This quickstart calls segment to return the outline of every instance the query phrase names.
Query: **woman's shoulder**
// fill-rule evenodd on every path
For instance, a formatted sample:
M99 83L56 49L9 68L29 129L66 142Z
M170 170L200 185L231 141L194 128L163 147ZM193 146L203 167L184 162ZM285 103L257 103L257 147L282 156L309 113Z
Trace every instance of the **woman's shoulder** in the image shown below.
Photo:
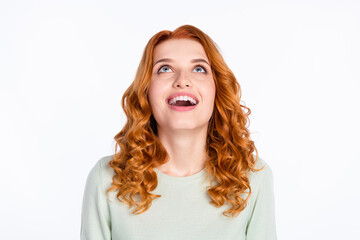
M99 165L98 167L105 171L109 169L110 168L111 168L108 164L113 158L114 155L106 155L108 156L101 157L97 162L98 166Z
M114 155L106 155L108 156L104 156L99 159L98 159L93 168L93 171L96 171L98 174L99 179L100 177L102 184L103 182L104 187L106 187L110 185L112 181L112 177L114 176L114 171L112 167L110 167L108 163L112 160Z
M259 187L259 185L265 184L273 181L273 173L272 169L268 163L267 161L260 157L258 157L258 160L255 165L255 169L262 169L259 171L250 171L248 177L251 184L257 187ZM254 156L256 160L256 156L254 154Z
M258 169L264 167L264 171L266 169L267 171L271 170L271 167L270 166L262 157L258 156L258 160L255 165L255 168ZM254 155L255 160L256 159L256 155Z

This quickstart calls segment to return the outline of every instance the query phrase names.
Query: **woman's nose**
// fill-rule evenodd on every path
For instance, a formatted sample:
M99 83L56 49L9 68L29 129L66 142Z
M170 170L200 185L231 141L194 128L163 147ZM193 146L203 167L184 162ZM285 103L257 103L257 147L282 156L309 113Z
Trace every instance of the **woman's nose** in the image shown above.
M177 87L182 87L180 88L188 87L192 86L192 83L189 77L190 76L187 76L185 72L180 72L175 81L174 82L174 86Z

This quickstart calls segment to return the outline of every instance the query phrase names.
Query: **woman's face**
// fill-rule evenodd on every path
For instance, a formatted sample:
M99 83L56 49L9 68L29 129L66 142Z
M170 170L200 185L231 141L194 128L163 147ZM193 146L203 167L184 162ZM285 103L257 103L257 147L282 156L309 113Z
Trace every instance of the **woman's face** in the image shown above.
M214 81L208 59L202 46L199 42L189 39L171 39L158 44L154 49L152 78L149 89L149 99L153 115L157 123L158 130L192 130L207 127L210 118L213 112L216 91ZM175 110L168 102L168 98L172 95L177 93L187 93L192 94L198 102L193 110L181 111Z

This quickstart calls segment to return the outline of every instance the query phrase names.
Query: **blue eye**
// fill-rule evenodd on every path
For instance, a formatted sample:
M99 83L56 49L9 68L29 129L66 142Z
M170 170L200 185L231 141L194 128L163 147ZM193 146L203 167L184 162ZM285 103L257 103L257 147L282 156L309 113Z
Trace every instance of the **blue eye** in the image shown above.
M159 68L158 73L165 72L167 72L166 69L170 69L168 70L172 69L168 66L170 65L163 65ZM197 65L196 64L195 69L201 69L203 70L202 73L207 73L206 68L203 66L199 64L200 65ZM165 71L161 71L162 69L164 70L165 68ZM195 71L198 72L200 71Z
M199 64L200 65L197 65L195 69L199 67L202 68L204 73L206 73L207 72L205 68L204 66L203 68L203 66Z
M163 72L159 70L163 69L163 67L167 67L165 69L167 68L170 69L168 65L163 65L159 68L158 72Z

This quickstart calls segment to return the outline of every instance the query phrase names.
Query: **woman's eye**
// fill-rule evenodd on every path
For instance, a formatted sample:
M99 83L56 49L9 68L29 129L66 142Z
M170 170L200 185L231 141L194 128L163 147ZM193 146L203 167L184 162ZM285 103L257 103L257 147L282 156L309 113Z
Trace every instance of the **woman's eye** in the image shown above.
M158 73L165 72L167 72L167 70L171 70L171 69L168 65L164 65L160 67L158 71ZM205 73L207 72L203 66L199 65L198 65L194 68L196 72L201 72Z
M164 69L165 69L165 73L166 71L166 69L170 69L168 65L164 65L161 67L160 68L158 72L164 72L160 70Z
M205 68L200 65L198 65L194 68L197 69L202 69L205 74L206 72Z

